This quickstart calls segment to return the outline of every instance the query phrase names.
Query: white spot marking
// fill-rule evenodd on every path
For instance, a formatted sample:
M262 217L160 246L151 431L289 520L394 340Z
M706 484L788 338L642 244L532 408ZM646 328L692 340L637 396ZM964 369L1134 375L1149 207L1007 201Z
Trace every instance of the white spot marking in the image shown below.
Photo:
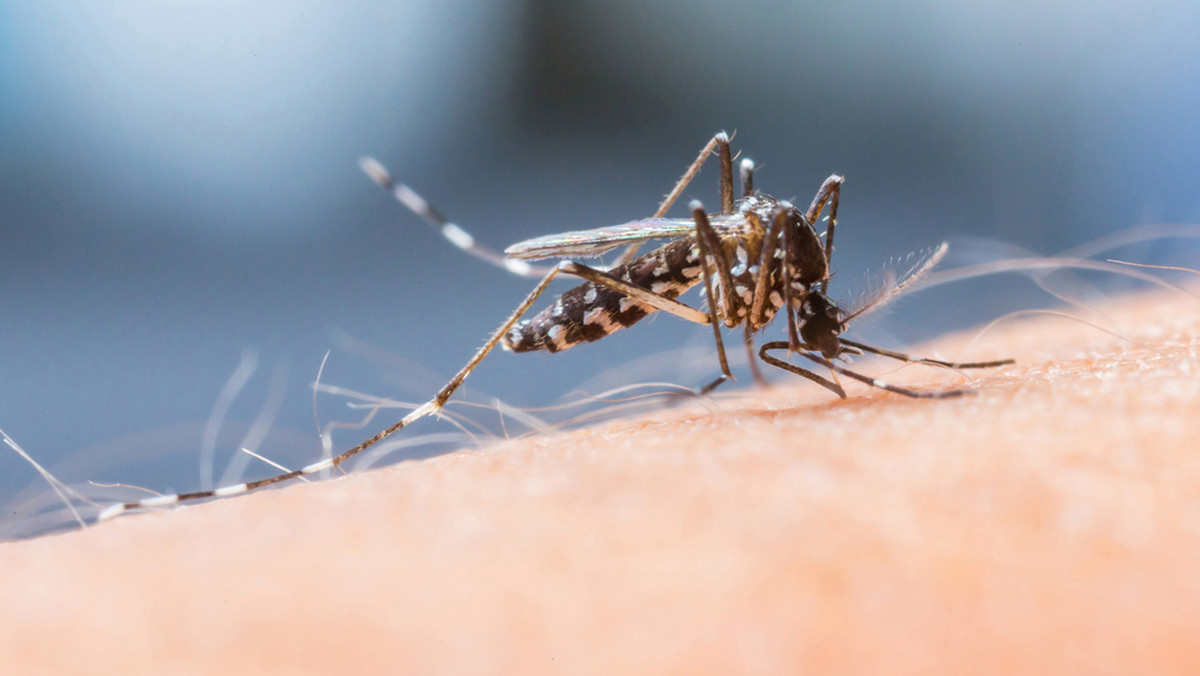
M447 223L442 226L442 234L453 244L461 249L467 250L472 248L475 244L474 238L468 233L453 223Z
M97 517L97 521L104 521L115 517L121 514L125 511L125 505L121 503L111 505L100 512Z
M163 506L177 503L179 499L178 495L164 495L140 500L138 504L143 507L152 507Z
M302 474L309 474L333 467L333 460L329 458L311 464L304 467L300 470Z
M636 307L644 309L644 306L638 300L628 297L622 297L619 302L619 313L625 313L632 307Z
M382 186L387 187L391 184L391 177L384 166L372 157L365 156L359 159L360 168L374 181Z
M514 273L522 276L527 275L532 271L532 266L528 263L522 260L514 259L505 259L504 264L505 268Z
M547 330L547 335L555 346L557 348L561 349L568 346L566 340L564 327L556 323Z
M240 484L219 488L213 491L215 497L224 497L241 493L247 491L247 483L242 483Z
M584 295L583 299L585 303L589 304L594 303L597 297L597 289L595 286L591 286Z
M690 249L687 258L687 262L694 262L698 261L699 257L699 253L698 248L694 247Z
M652 272L653 276L660 277L665 276L670 270L669 266L666 260L661 257L657 259L659 264Z
M595 308L584 314L584 324L595 324L601 327L606 333L610 333L620 328L620 325L611 321L611 317L605 308Z
M428 401L409 413L401 419L402 424L407 425L418 419L422 418L428 415L439 414L442 407L435 401ZM332 459L328 461L332 466Z
M511 351L520 346L524 343L524 336L523 329L528 321L523 321L512 328L506 335L505 339L502 343L503 348Z
M657 294L662 295L668 291L674 289L674 285L668 282L660 282L656 282L651 285L651 291Z
M406 185L400 183L396 188L395 195L404 205L417 214L423 216L429 213L429 208L426 201Z
M702 271L702 266L693 266L682 269L682 273L685 277L690 278L698 277Z

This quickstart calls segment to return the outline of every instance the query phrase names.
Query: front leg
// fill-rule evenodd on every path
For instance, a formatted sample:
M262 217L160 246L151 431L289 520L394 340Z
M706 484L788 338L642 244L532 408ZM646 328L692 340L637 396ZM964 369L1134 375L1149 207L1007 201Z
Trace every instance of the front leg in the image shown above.
M790 350L790 344L785 341L773 341L764 344L760 347L759 354L760 358L767 363L810 380L824 387L843 399L847 398L845 391L839 384L800 367L767 354L769 350Z
M819 189L805 215L805 220L814 227L818 224L817 220L827 201L830 211L824 246L826 261L831 260L834 233L837 222L837 214L840 195L840 187L844 181L844 177L835 174L828 177ZM827 292L828 279L821 281L821 293Z

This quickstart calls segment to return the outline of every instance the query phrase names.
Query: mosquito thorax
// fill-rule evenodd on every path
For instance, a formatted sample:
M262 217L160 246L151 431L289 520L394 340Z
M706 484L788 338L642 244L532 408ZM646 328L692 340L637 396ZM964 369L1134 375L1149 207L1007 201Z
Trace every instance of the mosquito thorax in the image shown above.
M753 217L764 231L776 211L781 205L786 207L793 208L789 202L783 202L763 193L755 193L740 200L737 205L737 209L740 213Z
M782 208L788 211L796 225L790 237L784 237L783 240L792 239L790 262L793 267L794 281L798 282L803 289L828 278L828 257L820 237L812 225L806 221L802 210L785 200L780 200L763 193L757 192L742 199L738 204L738 211L756 226L760 232L766 232L777 211ZM775 256L782 258L785 254L782 240Z

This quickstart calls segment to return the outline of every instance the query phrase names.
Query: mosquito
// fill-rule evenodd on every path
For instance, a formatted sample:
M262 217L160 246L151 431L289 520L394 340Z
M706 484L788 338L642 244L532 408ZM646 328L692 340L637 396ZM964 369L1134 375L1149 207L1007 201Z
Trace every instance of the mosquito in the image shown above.
M905 362L957 369L996 367L1013 363L1010 359L981 362L952 362L914 357L841 338L849 323L893 299L936 265L948 250L945 243L888 289L848 312L826 296L842 178L835 174L825 179L806 211L754 189L754 163L747 158L739 162L741 197L736 199L729 135L721 131L712 137L650 218L615 226L543 236L514 244L502 254L477 243L472 235L445 218L409 186L396 182L382 165L370 157L360 160L364 172L459 249L517 275L541 280L479 350L435 396L386 429L341 454L272 477L205 491L161 496L109 506L98 516L101 521L129 510L233 495L333 468L416 421L438 413L467 377L498 344L511 352L561 351L582 343L596 341L659 311L712 328L720 375L695 392L702 396L732 378L721 329L743 327L743 340L756 381L765 382L754 361L754 336L783 310L788 340L765 342L756 354L764 362L805 378L846 399L836 374L906 397L940 399L964 395L971 389L924 391L893 385L834 363L866 352ZM721 210L710 215L699 200L689 202L690 218L666 218L667 213L713 153L718 157ZM529 319L523 317L559 274L585 280ZM800 356L830 371L831 379L770 354L783 350ZM622 246L623 250L610 267L586 265L575 258L598 256ZM678 300L680 294L702 284L707 309L698 309ZM645 254L638 255L639 246L655 240L670 240ZM827 227L822 241L814 226L827 209ZM564 259L547 268L529 262L550 258Z

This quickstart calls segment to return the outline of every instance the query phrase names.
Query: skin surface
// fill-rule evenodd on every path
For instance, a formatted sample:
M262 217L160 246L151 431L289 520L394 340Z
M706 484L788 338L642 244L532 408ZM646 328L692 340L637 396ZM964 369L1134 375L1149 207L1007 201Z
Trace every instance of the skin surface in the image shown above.
M1200 300L1158 291L1122 299L1105 308L1126 340L1054 316L1009 323L987 334L966 357L1018 359L1018 365L971 373L975 397L914 401L845 381L847 401L801 381L574 432L511 442L331 481L115 520L83 531L0 545L0 650L6 673L284 672L335 671L651 673L1200 672ZM910 366L886 378L927 389L965 382L953 372ZM920 349L921 354L957 357L969 334ZM873 361L865 370L880 373L891 366Z

